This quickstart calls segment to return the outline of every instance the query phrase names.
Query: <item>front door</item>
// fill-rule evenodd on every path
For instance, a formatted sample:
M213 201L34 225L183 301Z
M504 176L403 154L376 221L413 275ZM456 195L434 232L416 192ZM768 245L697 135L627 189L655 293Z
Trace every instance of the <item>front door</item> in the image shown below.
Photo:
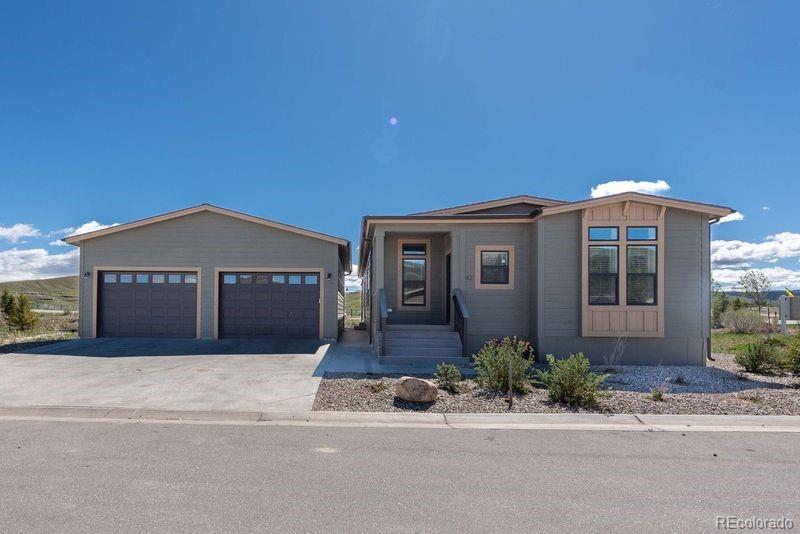
M451 254L447 253L445 257L446 281L445 289L446 293L445 299L446 323L450 324L451 306Z

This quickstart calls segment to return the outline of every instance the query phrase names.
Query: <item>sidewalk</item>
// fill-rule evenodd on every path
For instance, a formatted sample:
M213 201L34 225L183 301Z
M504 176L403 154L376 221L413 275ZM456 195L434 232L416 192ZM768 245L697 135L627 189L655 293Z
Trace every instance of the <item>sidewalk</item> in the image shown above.
M429 413L320 412L278 412L192 411L73 407L0 407L0 420L76 421L128 423L133 422L313 426L379 428L484 429L507 430L580 430L662 432L767 432L800 433L800 416L635 415L631 414L610 415L594 414L451 414Z

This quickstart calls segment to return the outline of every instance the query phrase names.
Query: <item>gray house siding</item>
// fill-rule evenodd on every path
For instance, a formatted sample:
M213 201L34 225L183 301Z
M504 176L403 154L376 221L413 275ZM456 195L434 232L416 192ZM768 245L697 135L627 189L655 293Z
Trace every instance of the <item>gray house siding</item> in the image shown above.
M665 263L663 300L665 308L665 337L654 339L628 338L623 355L623 363L657 365L704 365L710 332L709 319L709 285L710 275L708 215L669 208L665 217L664 256ZM538 331L533 343L539 356L550 353L562 357L574 352L582 352L594 362L603 364L605 356L610 353L616 338L581 338L581 257L580 212L570 212L543 218L539 222L539 253L542 272L538 274L538 289L542 294Z
M465 278L462 286L470 316L468 327L467 354L477 353L486 340L508 336L526 339L530 337L530 318L529 269L530 259L529 254L530 224L470 224L464 225L464 240L465 244L464 267ZM514 289L476 289L475 285L476 264L475 247L479 245L513 245L515 249L514 273L515 281Z
M338 279L341 275L338 246L334 243L210 212L201 212L87 240L81 243L81 271L80 284L81 306L80 336L91 337L94 320L92 313L94 278L82 276L98 266L138 267L145 268L201 268L200 286L201 294L201 338L214 337L214 302L215 270L228 268L323 269L324 309L324 338L337 338Z

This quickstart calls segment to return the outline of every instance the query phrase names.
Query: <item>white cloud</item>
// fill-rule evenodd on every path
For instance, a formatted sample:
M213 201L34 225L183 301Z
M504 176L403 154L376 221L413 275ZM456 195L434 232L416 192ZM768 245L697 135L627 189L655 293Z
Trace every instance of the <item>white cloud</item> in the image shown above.
M719 219L717 222L719 224L744 220L744 215L739 212L734 212L730 214Z
M597 198L625 192L636 192L650 194L664 193L672 188L665 180L649 181L619 180L617 181L611 181L599 184L595 187L591 188L591 198Z
M715 240L711 242L711 260L717 265L732 265L750 262L771 262L782 259L800 257L800 233L788 232L783 232L767 236L765 240L759 243L754 243L737 240Z
M48 234L48 236L58 236L62 237L78 235L87 233L115 226L119 225L119 223L115 223L107 225L100 223L97 221L92 220L76 228L74 227L68 227L53 231ZM55 246L65 246L68 244L59 239L52 241L48 244Z
M769 211L771 208L768 206L763 206L760 208L764 211Z
M8 241L12 243L20 243L23 239L42 236L41 235L40 231L32 225L25 223L17 223L9 227L4 227L0 226L0 239Z
M794 288L800 288L800 271L793 270L781 267L766 267L753 270L764 274L772 284L773 289L780 289L785 287ZM711 270L715 281L719 282L724 287L729 288L733 288L738 286L739 277L744 273L745 269L724 268Z
M115 223L107 225L100 223L97 221L92 220L82 225L75 229L71 232L66 235L70 236L79 235L115 226L119 225L119 223Z
M0 281L23 280L45 278L78 274L79 249L75 249L66 253L52 254L43 248L22 250L13 248L5 251L0 251Z
M348 292L361 291L362 287L362 278L357 275L358 267L357 265L351 265L351 274L345 276L345 291Z

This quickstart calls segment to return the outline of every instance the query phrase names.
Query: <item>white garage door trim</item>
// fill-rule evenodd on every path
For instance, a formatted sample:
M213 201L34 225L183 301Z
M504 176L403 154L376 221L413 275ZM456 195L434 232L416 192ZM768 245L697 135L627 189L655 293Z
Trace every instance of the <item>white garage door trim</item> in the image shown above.
M243 272L263 273L282 272L290 272L315 273L319 275L320 285L319 310L319 339L324 339L324 329L325 319L324 312L325 290L325 270L321 268L297 267L282 267L278 268L272 267L215 267L214 284L214 299L213 303L214 315L214 339L219 339L219 297L220 289L219 285L220 275L223 271L232 273Z
M97 327L99 319L98 314L99 273L103 271L126 271L134 273L148 271L177 272L195 272L197 277L196 296L197 301L196 334L196 338L200 340L201 334L201 289L202 269L198 267L173 266L169 267L144 267L140 266L136 267L126 266L94 266L92 270L92 334L92 338L97 338Z

